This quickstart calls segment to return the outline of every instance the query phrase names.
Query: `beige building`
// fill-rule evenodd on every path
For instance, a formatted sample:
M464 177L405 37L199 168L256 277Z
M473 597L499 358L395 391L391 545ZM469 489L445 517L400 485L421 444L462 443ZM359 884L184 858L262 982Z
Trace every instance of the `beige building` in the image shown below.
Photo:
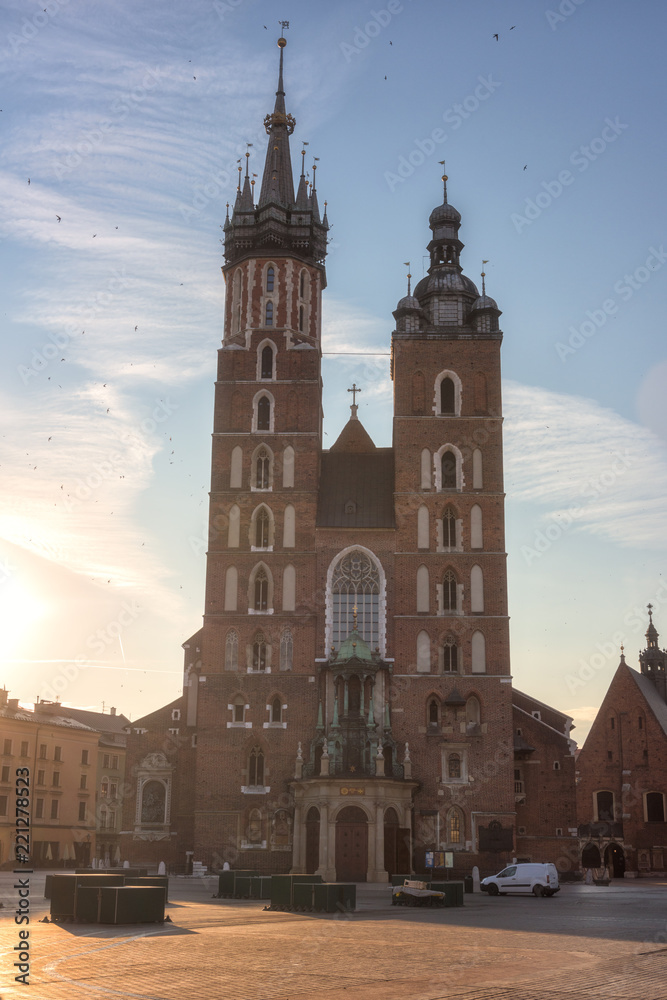
M48 714L19 707L18 699L9 699L7 690L1 690L0 698L0 867L9 868L13 865L16 828L16 790L17 770L28 771L30 783L31 856L34 866L48 867L71 861L85 865L96 854L96 832L95 799L99 732L71 716L63 708Z

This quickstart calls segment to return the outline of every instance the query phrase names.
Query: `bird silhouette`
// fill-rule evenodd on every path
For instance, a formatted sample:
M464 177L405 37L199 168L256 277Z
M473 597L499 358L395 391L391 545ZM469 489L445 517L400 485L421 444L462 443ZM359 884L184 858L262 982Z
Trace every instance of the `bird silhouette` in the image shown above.
M493 36L497 42L499 39L499 34L495 33L497 34L493 34Z
M528 164L524 165L523 170L525 171L527 169L527 165Z
M515 30L513 29L517 26L515 25L516 26L511 26L509 30Z
M60 216L56 214L56 218L59 223L61 222L61 218Z

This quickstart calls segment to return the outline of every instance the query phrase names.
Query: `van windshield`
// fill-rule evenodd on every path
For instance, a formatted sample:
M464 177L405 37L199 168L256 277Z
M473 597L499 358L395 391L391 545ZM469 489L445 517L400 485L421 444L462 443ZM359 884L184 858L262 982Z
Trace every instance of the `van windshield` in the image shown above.
M496 876L497 878L506 877L510 877L515 874L517 869L516 866L510 866L502 871Z

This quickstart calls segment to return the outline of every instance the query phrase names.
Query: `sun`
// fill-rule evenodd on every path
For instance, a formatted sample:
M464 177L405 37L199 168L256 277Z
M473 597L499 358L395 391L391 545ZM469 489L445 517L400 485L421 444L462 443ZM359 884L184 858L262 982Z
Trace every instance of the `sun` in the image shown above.
M49 611L48 604L33 593L22 583L14 579L6 579L0 583L0 657L6 661L18 655L28 633L36 628L39 622L45 618Z

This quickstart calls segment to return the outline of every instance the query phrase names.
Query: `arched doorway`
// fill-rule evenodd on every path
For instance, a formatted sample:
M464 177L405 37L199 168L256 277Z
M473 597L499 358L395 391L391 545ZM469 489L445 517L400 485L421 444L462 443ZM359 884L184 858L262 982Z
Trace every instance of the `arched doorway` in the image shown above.
M361 808L354 806L346 806L338 815L336 822L336 842L335 847L336 869L336 881L351 882L365 882L367 877L368 859L368 834L367 817Z
M320 817L319 810L315 807L311 807L308 812L306 818L306 874L314 874L319 866L319 848L320 826Z
M601 868L601 859L600 852L597 846L592 843L588 843L583 850L582 855L582 868L586 869L591 868Z
M610 843L606 848L604 858L608 873L610 877L619 878L623 878L625 871L625 859L623 850L618 844Z

